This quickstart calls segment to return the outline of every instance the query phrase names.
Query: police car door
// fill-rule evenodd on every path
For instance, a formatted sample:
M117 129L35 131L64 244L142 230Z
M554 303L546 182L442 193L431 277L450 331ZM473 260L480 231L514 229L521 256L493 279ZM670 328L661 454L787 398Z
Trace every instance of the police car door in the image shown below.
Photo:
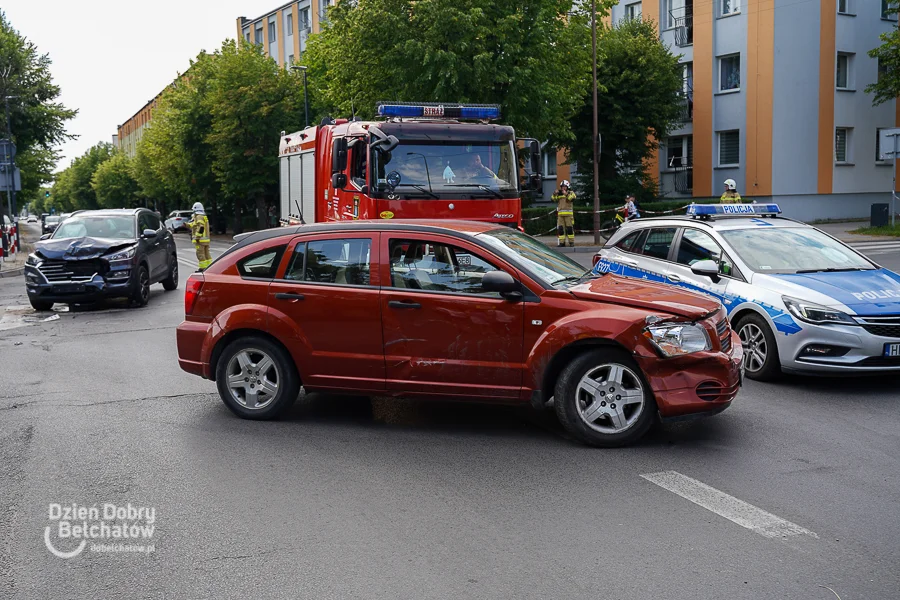
M727 305L727 289L731 278L737 276L732 262L709 233L693 227L684 227L676 238L673 250L673 260L668 263L666 275L667 282L692 290L706 293L715 297ZM694 274L690 265L702 260L711 260L719 265L719 276L712 278L708 276Z

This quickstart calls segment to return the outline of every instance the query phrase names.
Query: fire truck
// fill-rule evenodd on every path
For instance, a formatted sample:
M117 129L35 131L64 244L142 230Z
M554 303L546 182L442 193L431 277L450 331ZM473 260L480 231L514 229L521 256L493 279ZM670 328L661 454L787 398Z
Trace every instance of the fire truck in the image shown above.
M280 221L283 226L340 220L429 218L486 221L521 227L521 188L540 189L539 144L535 139L516 139L513 127L491 123L500 118L499 106L489 105L380 103L377 107L378 120L364 121L358 118L325 120L319 125L281 136L280 145ZM531 172L520 186L519 152L527 156Z

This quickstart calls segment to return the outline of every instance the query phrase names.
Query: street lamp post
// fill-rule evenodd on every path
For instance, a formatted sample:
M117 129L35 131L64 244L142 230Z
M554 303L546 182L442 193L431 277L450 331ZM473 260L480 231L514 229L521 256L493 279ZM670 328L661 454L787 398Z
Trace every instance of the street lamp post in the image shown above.
M7 189L8 203L8 209L11 219L15 214L16 207L15 188L15 159L10 155L6 166L8 174L9 186ZM18 96L4 96L6 119L6 125L7 137L9 144L12 144L11 117L9 106L9 100Z
M297 70L302 71L303 75L304 93L305 121L304 128L309 126L309 108L308 97L307 74L308 67L301 65L296 65L289 67L293 70Z
M600 245L599 185L599 148L598 116L597 65L596 38L597 33L596 16L596 0L592 0L591 7L592 48L593 110L592 130L593 164L593 199L594 213L593 217L594 245Z

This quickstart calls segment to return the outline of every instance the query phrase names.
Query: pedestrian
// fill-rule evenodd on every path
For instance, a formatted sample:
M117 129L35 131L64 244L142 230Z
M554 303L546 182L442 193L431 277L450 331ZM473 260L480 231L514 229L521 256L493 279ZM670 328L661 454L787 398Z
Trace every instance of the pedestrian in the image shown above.
M192 233L192 241L195 246L200 271L206 269L212 262L210 254L210 239L209 222L203 206L200 202L196 202L192 208L194 214L192 219L188 224Z
M568 180L563 180L560 185L559 189L550 197L557 205L557 224L558 246L562 247L566 245L574 247L574 204L576 197L575 193L570 190L570 184Z
M625 204L622 208L624 209L625 213L625 220L628 221L640 218L639 211L633 194L628 194L625 200Z
M732 179L728 179L724 181L725 191L720 198L720 203L742 203L742 199L736 188L736 182Z

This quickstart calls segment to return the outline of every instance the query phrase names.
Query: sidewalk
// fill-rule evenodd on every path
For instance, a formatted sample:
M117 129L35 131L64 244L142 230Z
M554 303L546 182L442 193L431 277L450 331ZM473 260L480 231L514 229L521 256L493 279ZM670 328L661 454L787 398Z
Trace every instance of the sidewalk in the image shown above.
M21 246L20 251L15 254L12 259L5 257L0 260L0 278L19 277L23 276L25 263L28 256L33 250L33 244L36 238L31 230L32 226L20 226ZM40 231L38 225L38 232Z

